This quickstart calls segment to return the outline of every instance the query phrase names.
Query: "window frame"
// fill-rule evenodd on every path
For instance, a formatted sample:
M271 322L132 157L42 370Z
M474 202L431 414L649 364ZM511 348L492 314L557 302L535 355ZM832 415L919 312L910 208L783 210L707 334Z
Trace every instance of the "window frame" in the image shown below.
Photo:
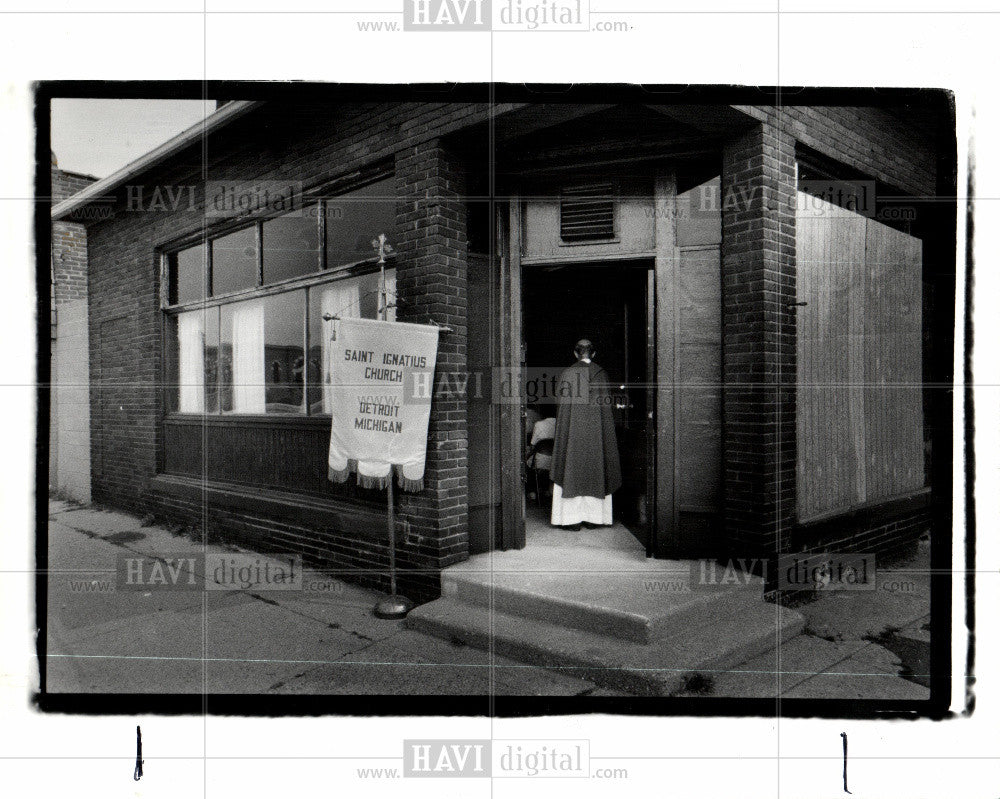
M304 195L302 201L303 208L316 207L318 246L316 271L266 284L263 280L263 224L286 214L280 213L256 216L211 226L156 247L154 251L159 268L161 349L162 420L167 421L197 421L210 424L295 425L329 424L329 414L311 414L307 398L310 376L307 356L303 378L305 414L253 414L170 411L172 404L168 353L171 319L185 313L301 290L307 291L303 321L303 342L306 354L310 349L309 317L310 303L309 290L347 278L358 277L380 271L378 254L356 261L328 267L326 247L326 223L327 203L368 185L393 178L393 172L382 170L359 180L358 173L336 182L332 191L329 183L324 191L314 190ZM256 286L212 296L212 241L248 228L255 228ZM199 245L205 247L205 271L202 300L170 304L170 257L181 250ZM396 269L395 252L386 254L386 269Z
M159 245L154 249L159 262L160 300L161 311L185 310L203 306L213 302L253 296L255 292L265 292L271 288L355 268L361 265L377 261L377 255L355 261L332 265L327 264L327 207L330 202L373 184L393 179L394 173L386 168L378 168L362 178L359 172L304 193L301 201L302 208L317 207L317 267L315 271L272 283L264 283L263 244L263 225L267 222L285 215L289 212L256 215L222 222ZM254 287L216 295L211 294L212 278L212 241L249 228L255 228L255 250L257 281ZM205 246L205 272L202 299L186 303L169 303L170 280L169 257L182 250L199 245Z
M212 422L225 423L230 421L262 420L285 424L320 419L329 421L330 414L310 413L308 401L304 400L305 413L297 414L266 413L262 414L244 414L229 412L183 412L176 410L169 410L172 404L170 393L174 390L168 373L169 361L166 350L170 345L170 320L188 312L212 309L245 301L303 290L307 291L303 320L303 338L304 350L307 354L311 347L309 317L312 301L309 291L350 278L355 278L379 273L378 256L316 275L293 279L269 286L259 291L245 291L220 298L164 308L162 313L163 365L163 397L164 419L172 421L177 420L202 419ZM307 356L304 365L303 383L306 397L312 377ZM391 254L386 257L386 270L396 269L395 258Z

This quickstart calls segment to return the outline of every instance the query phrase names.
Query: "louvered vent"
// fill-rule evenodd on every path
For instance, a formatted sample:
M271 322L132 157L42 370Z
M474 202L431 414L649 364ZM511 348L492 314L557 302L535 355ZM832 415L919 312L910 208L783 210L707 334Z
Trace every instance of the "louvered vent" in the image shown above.
M614 238L614 202L611 183L602 183L563 189L560 207L560 234L563 241L569 242L608 239Z

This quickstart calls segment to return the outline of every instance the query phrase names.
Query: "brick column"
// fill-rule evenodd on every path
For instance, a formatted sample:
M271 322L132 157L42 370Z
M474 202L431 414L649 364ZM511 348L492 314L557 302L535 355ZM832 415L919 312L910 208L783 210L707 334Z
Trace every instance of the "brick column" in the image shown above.
M795 399L796 362L795 209L796 187L794 141L769 124L757 126L724 146L722 178L723 274L724 475L724 508L728 548L733 556L772 556L788 549L795 505L796 450ZM775 567L768 569L769 583L774 579Z
M454 329L439 336L436 381L438 386L455 384L442 375L467 372L467 240L464 166L459 157L436 140L404 149L396 157L397 212L400 234L397 250L397 320L402 321L445 324ZM406 533L407 542L401 547L400 558L426 568L443 567L468 558L467 400L465 396L436 389L430 417L424 491L418 494L400 494L398 515Z

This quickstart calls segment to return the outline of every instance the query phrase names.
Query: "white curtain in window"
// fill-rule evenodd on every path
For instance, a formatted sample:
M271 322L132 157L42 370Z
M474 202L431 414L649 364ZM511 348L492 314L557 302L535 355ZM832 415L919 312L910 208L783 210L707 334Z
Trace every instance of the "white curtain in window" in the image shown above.
M260 300L235 305L232 318L233 366L233 411L237 413L262 414L266 412L265 397L265 348L264 305Z
M339 281L321 292L321 315L337 315L342 318L355 318L360 316L360 280L356 278L350 278ZM332 408L330 394L330 371L332 347L332 338L335 322L331 321L323 321L322 354L323 413L330 414Z
M203 311L181 314L177 318L178 327L179 373L179 398L178 411L186 413L203 413L205 396L204 385L204 328Z

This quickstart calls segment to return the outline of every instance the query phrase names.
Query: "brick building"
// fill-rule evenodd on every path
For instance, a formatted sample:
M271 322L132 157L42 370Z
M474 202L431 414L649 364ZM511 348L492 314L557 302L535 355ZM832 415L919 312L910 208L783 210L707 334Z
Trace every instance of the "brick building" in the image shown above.
M51 329L50 343L51 375L49 446L49 488L77 501L90 502L90 450L88 369L89 355L87 287L87 236L85 224L60 219L53 222L51 245ZM51 167L51 198L54 206L96 182L96 177L60 170L53 152Z
M403 589L423 601L439 595L442 571L474 554L530 547L536 499L525 499L525 416L549 414L544 377L571 361L572 342L584 335L598 342L599 358L621 389L616 401L625 483L615 503L621 521L649 556L674 558L766 556L810 550L896 552L928 529L935 504L948 507L950 396L921 386L950 381L954 272L955 127L947 97L883 95L801 105L650 102L623 88L618 103L565 93L543 102L430 100L288 99L227 103L200 125L54 209L54 236L73 219L86 223L90 258L89 313L92 494L95 500L204 527L259 549L301 553L314 563L373 585L385 586L384 494L326 480L329 419L323 396L324 312L375 316L378 278L369 240L384 232L395 249L388 269L397 320L448 324L440 343L424 491L398 497L399 562ZM225 207L227 186L253 200L265 185L296 196L295 212L270 206L239 215ZM101 201L111 213L86 220L85 209Z

